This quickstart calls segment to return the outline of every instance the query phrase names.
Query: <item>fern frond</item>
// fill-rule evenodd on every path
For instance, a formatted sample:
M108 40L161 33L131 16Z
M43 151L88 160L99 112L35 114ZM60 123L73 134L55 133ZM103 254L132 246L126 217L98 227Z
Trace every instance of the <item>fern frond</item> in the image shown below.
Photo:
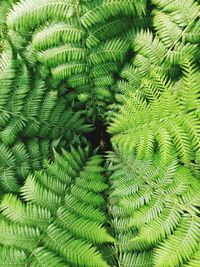
M189 44L190 43L185 44L182 42L183 43L178 42L174 47L172 51L170 49L169 51L166 55L166 60L170 62L170 64L174 64L177 65L181 64L181 65L185 63L193 58L199 57L198 56L198 47L197 45Z
M153 263L154 261L155 266L159 267L163 266L175 266L179 264L183 264L184 260L189 260L190 258L196 250L198 246L198 242L199 238L198 234L199 232L199 226L200 228L199 222L195 221L195 218L193 218L189 216L186 216L182 217L180 225L171 237L162 244L157 248L155 250L154 258Z
M198 249L191 258L188 263L183 266L185 267L198 267L198 266L200 259L200 252L199 247Z
M173 233L174 230L178 225L180 221L181 217L180 213L174 208L168 207L170 208L165 208L163 212L156 219L149 223L148 223L140 228L139 237L143 240L149 244L156 244L161 240L169 235Z
M2 224L0 228L3 232L0 241L3 245L20 248L25 251L29 256L29 262L36 265L37 263L44 264L48 262L48 254L53 263L61 264L68 263L87 266L108 266L95 244L112 243L116 240L106 231L106 229L103 224L106 220L102 207L104 203L104 197L99 193L107 188L102 173L106 170L98 164L102 164L102 157L96 154L96 152L92 155L88 146L84 149L79 148L76 150L71 147L71 153L63 150L61 155L54 151L54 163L47 163L45 169L27 177L24 185L21 189L21 197L27 202L25 203L13 195L8 195L4 197L1 203L2 219ZM80 199L74 195L73 188L80 191L84 191ZM67 178L59 177L59 169L63 169L63 176L67 175ZM45 247L41 249L37 248L38 244ZM95 214L98 218L92 218ZM5 234L10 238L4 238ZM86 210L91 213L85 214ZM86 184L82 183L83 179ZM88 182L89 186L85 186ZM99 209L95 209L98 205ZM97 183L95 187L95 180Z
M77 198L79 201L83 201L88 204L89 204L94 207L98 207L97 208L103 205L105 202L102 196L99 194L94 193L89 191L85 189L80 187L74 186L71 191L73 196Z
M35 226L39 226L40 228L45 229L51 219L51 215L49 211L47 209L39 207L32 205L26 205L14 195L9 194L4 196L3 200L1 202L0 208L2 212L2 215L13 222L25 225Z
M147 58L150 62L154 64L158 64L162 61L164 56L167 51L166 47L159 41L158 37L153 37L153 36L152 32L148 31L140 31L136 36L133 45L134 50L139 52L140 54L141 55Z
M13 82L15 75L15 64L13 60L12 62L12 58L9 52L2 52L0 58L0 106L1 114L2 118L0 119L1 125L2 126L3 125L2 120L3 122L3 117L2 110L5 106L9 98L10 93L12 89Z
M152 262L152 258L151 253L145 252L139 254L133 253L125 253L121 255L120 260L120 264L123 266L133 266L137 267L141 266L146 267L151 267L153 263Z
M123 60L124 56L127 52L129 47L129 43L125 40L121 39L113 39L107 41L103 44L96 48L91 51L90 58L91 63L95 65L107 62L108 61L120 62Z
M102 181L100 180L102 180L100 175L93 174L95 175L93 176L97 176L94 179L94 181L90 180L88 180L88 182L85 178L83 181L83 179L79 179L76 184L82 188L87 189L89 191L93 191L99 193L103 191L109 187ZM88 183L85 183L85 179L87 182Z
M4 246L0 246L0 257L1 259L0 266L3 267L7 265L13 266L17 264L18 267L22 267L26 264L27 258L26 253L23 251L19 250L15 248L12 248Z
M171 17L166 14L162 12L159 12L157 11L154 16L154 20L153 23L158 35L162 41L165 45L165 46L169 48L173 46L181 36L182 35L182 31L177 24L172 21Z
M55 179L55 177L50 176L46 173L43 171L36 171L34 174L35 178L41 185L46 187L46 188L51 190L55 192L55 193L59 195L63 195L66 191L66 184L61 181Z
M47 249L43 247L39 247L33 252L33 256L31 258L31 266L36 267L42 266L43 265L51 267L56 266L61 267L65 267L69 266L65 264L62 260L62 259L52 252Z
M30 227L28 226L20 226L16 224L10 224L7 222L1 219L0 224L0 231L1 235L0 239L0 243L5 246L16 247L19 249L26 251L31 252L34 250L36 242L38 242L40 237L40 233L39 229Z
M86 242L78 239L74 239L70 234L68 234L62 229L54 225L50 225L47 230L47 235L44 240L47 245L51 248L54 249L56 248L61 256L72 264L79 265L84 265L90 267L108 267L108 266L105 261L102 260L101 256L94 247L92 247L90 243L86 243Z
M1 197L0 208L0 266L58 266L102 267L115 266L173 267L184 266L199 267L200 224L199 219L200 196L199 169L200 157L199 96L199 13L200 9L199 0L151 0L99 0L69 1L57 0L8 0L0 2L0 188ZM106 163L95 149L92 153L91 148L94 144L88 145L89 132L97 126L92 136L97 134L101 145L104 140L104 126L110 134L113 152L109 152ZM99 128L99 119L106 120L105 125ZM5 194L12 191L18 194ZM83 150L78 144L86 146ZM7 13L7 26L5 19Z
M51 91L47 94L46 95L40 108L41 108L40 111L41 113L40 118L41 122L46 121L48 120L49 116L49 115L52 111L54 106L57 99L57 92L53 91Z
M99 209L89 206L85 203L78 201L74 196L70 195L66 195L65 202L65 206L71 211L77 213L78 216L84 217L91 220L95 221L99 223L105 223L106 221L106 217L104 213Z
M73 75L78 74L84 73L87 69L87 64L86 66L85 62L78 62L74 61L76 62L70 62L66 64L62 64L54 68L52 68L52 73L53 77L57 80L63 80Z
M44 27L40 29L36 32L34 33L32 42L34 47L38 50L41 50L49 48L60 44L61 43L76 43L81 40L81 39L84 35L84 33L82 29L76 25L72 23L59 22L57 23L53 22Z
M2 143L1 142L0 149L1 153L0 154L0 167L1 165L0 174L0 181L1 185L5 190L10 191L15 190L13 191L18 191L19 188L16 181L14 177L14 173L12 169L14 167L15 163L15 159L12 153L7 146Z
M136 227L140 227L143 225L152 221L156 218L163 212L164 208L164 200L162 195L159 197L157 196L148 203L149 204L142 207L137 211L130 215L130 220L129 227L135 226Z
M167 125L166 126L170 133L173 137L175 146L179 153L182 160L182 161L186 163L190 161L192 157L192 151L188 135L182 128L177 119L174 119L170 121L167 121ZM173 125L172 123L173 120Z
M42 207L48 208L51 210L57 210L61 202L61 198L58 196L53 192L49 190L44 188L38 184L32 176L29 176L26 180L25 184L21 189L21 193L24 200L31 202L29 203L34 203Z
M90 31L89 34L86 39L86 45L89 49L90 48L97 46L100 42L105 41L114 37L116 37L120 35L120 33L123 33L126 29L130 27L131 23L130 17L124 16L126 17L119 17L111 19L105 24L106 23L102 23L102 25L96 24L98 25L93 26ZM87 16L86 14L83 16Z
M73 14L75 5L74 7L73 1L69 1L65 3L64 4L62 0L57 1L53 0L49 1L44 0L40 1L36 1L22 0L14 6L12 10L9 13L7 19L7 24L10 28L21 29L25 29L32 28L37 25L45 21L50 18L53 19L61 19L66 20L70 18Z
M149 203L152 197L152 193L150 189L149 188L145 188L143 189L142 189L137 193L128 197L123 198L120 202L120 206L127 209L131 211L135 211L133 210L137 209L141 208L144 204Z
M13 117L15 118L11 118L9 122L6 126L1 132L0 134L0 138L5 144L9 145L11 144L15 141L18 134L21 133L24 128L26 124L26 119L17 117Z
M198 19L198 21L193 23L188 27L184 37L185 37L186 41L187 41L193 44L198 44L199 42L199 38L200 34L199 29L200 25L200 21Z
M53 67L57 66L57 65L65 63L67 61L76 61L85 60L86 52L83 48L77 45L69 44L64 44L66 45L50 48L49 49L39 52L38 53L38 60L42 63L48 66Z
M71 233L79 238L81 238L85 240L91 241L96 244L99 244L107 242L113 242L114 240L99 223L83 218L80 218L74 214L63 208L59 208L58 212L57 213L58 219L58 223L59 223L67 229Z
M163 9L165 12L169 12L173 19L179 26L184 27L189 25L195 19L198 14L200 10L200 8L197 2L193 0L187 1L183 1L177 0L173 2L165 5L163 8Z
M116 16L120 16L127 15L125 16L131 15L134 11L134 13L138 12L140 15L145 12L146 6L146 1L140 1L137 3L131 0L126 1L122 0L111 0L113 1L104 0L103 2L99 1L100 2L95 3L93 9L89 9L81 18L81 22L83 26L87 28L90 27L95 24L104 22L107 19L112 16L114 17Z
M183 73L182 81L182 86L180 92L180 100L183 107L184 108L186 109L185 112L188 112L193 109L198 107L199 105L199 83L198 85L199 77L199 71L196 67L191 61L187 61L186 63L182 65Z

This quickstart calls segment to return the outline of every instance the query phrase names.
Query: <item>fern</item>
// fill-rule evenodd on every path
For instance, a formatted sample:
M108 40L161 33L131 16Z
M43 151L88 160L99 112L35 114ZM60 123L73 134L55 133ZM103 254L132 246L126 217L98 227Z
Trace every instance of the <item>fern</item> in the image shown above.
M21 196L26 202L26 203L12 195L6 195L1 204L2 216L1 224L2 238L0 241L4 246L15 247L23 251L29 252L27 262L35 264L40 259L42 264L46 264L48 261L47 257L52 258L52 264L69 262L73 264L92 266L108 266L99 253L95 244L116 241L106 231L102 223L95 221L89 217L88 219L83 215L79 217L84 212L81 208L77 212L72 202L65 205L68 196L65 199L65 191L68 190L68 194L73 197L73 190L70 186L70 182L74 183L73 187L82 188L82 186L78 181L84 179L86 184L94 179L91 177L87 178L87 172L96 174L98 178L102 179L101 175L97 173L104 171L104 169L97 165L102 161L99 155L90 156L88 149L76 151L72 147L72 152L63 152L63 156L55 154L55 162L45 169L44 174L36 172L35 180L30 175L21 190ZM45 173L50 175L52 166L54 169L56 165L66 173L66 177L70 176L71 182L67 179L65 183L65 189L60 196L60 192L55 192L49 188L48 180L45 180ZM80 206L90 209L104 218L103 210L94 209L87 199L82 196L82 202L80 202ZM58 173L54 177L58 184L60 179ZM105 186L102 180L102 190L105 190ZM38 246L39 243L44 245L40 249ZM10 221L7 223L2 217ZM93 197L98 194L94 192ZM5 233L7 236L6 240L4 237ZM59 258L55 253L60 254ZM7 230L9 233L9 239L7 234ZM79 176L80 173L80 178L74 178ZM39 227L35 226L39 223ZM27 239L27 242L23 242Z
M197 266L197 265L199 261L199 250L198 248L197 252L195 252L191 260L186 264L184 265L188 267L191 266L189 267L193 267Z
M0 254L1 258L0 266L11 265L17 264L19 267L24 266L25 263L27 258L25 252L22 251L15 248L3 247L1 246Z
M155 266L166 266L166 259L167 261L167 266L174 266L178 264L178 263L182 263L185 259L187 260L197 248L198 235L199 229L199 224L192 218L185 216L182 220L180 227L169 239L168 241L164 242L164 243L161 247L161 249L158 247L155 251L155 256L154 260L155 262ZM170 259L168 256L170 253ZM162 250L161 254L160 252L160 251Z
M36 31L33 37L33 46L38 50L40 50L57 45L61 42L65 43L67 42L76 43L81 40L84 34L84 31L78 26L80 25L76 25L76 21L69 24L65 23L61 21L62 22L56 23L54 22L40 29L39 28L37 33Z
M147 107L146 101L142 99L139 92L132 93L126 97L120 112L116 113L116 117L113 115L113 121L108 128L111 133L118 133L118 138L115 142L121 142L120 139L124 137L124 134L130 134L135 129L134 139L137 149L138 158L140 157L140 153L144 157L145 153L142 150L148 151L151 156L153 147L157 142L161 151L167 151L164 149L168 148L167 153L170 154L173 146L178 154L179 154L182 161L186 163L193 160L193 153L197 153L193 149L191 145L195 137L190 134L195 133L195 125L192 126L193 130L186 129L181 118L184 120L186 110L182 114L181 107L186 105L180 100L181 96L177 94L177 96L173 95L171 91L172 89L169 87L169 90L165 92L158 97L153 98L150 105ZM143 135L143 140L148 139L149 142L142 141L138 140L137 132ZM165 108L161 110L160 109L163 100L165 104ZM140 112L140 117L136 116L132 119L132 114L139 114L138 111ZM151 130L146 138L147 128ZM183 93L186 87L182 87L181 92ZM155 125L155 122L158 118L159 124ZM167 137L166 140L162 141L162 137ZM180 82L182 82L186 78L182 78ZM195 150L199 148L195 144ZM168 82L167 86L171 86ZM135 106L137 102L139 106ZM141 149L139 145L139 144L141 144ZM193 90L195 91L195 86ZM144 132L141 130L144 129Z
M136 4L134 1L130 0L126 1L120 0L109 1L105 0L106 1L98 1L93 5L91 9L87 10L86 15L85 13L81 19L81 23L85 26L83 27L90 27L94 24L100 23L105 21L107 19L112 16L127 15L132 14L132 11L138 12L140 14L144 12L145 10L146 1L140 1Z
M10 0L0 2L0 173L0 266L63 266L102 267L110 266L195 267L199 266L199 209L200 203L199 164L200 160L199 101L199 16L200 6L197 0L152 1L114 0L54 1ZM100 146L102 152L110 148L110 143L103 139L111 138L112 151L108 152L106 160L98 154L98 149L91 151L91 146Z
M152 266L152 261L150 253L144 253L146 252L136 255L138 254L135 254L127 253L122 256L120 260L120 264L122 264L122 266L141 266L141 265L145 267Z
M154 157L154 162L146 161L146 162L136 159L130 156L124 156L121 151L119 155L115 154L108 158L112 161L112 156L116 165L114 172L111 176L112 186L112 191L110 195L110 215L113 217L112 224L117 234L118 244L120 251L120 259L123 263L124 259L131 262L137 259L137 254L132 255L133 252L141 253L147 250L151 250L151 266L177 266L192 258L193 253L198 249L199 233L198 210L194 208L199 206L194 196L198 193L195 191L196 185L199 189L199 183L187 168L179 166L177 159L175 158L164 167L162 158L158 155ZM142 264L147 264L143 258L140 259L139 254L138 261L145 262ZM184 205L182 200L184 198Z
M1 77L5 92L4 92L3 97L1 102L2 106L0 111L2 115L1 131L0 136L2 142L8 145L12 145L16 140L16 138L23 137L40 137L44 138L51 135L51 140L55 140L59 138L64 134L67 138L63 125L68 129L75 138L79 133L75 133L73 129L78 129L79 127L81 133L90 131L90 126L88 125L84 127L82 125L84 121L81 117L81 112L75 113L72 108L68 108L68 112L64 116L63 111L66 110L66 106L64 98L58 99L58 93L54 90L49 90L47 84L47 78L46 73L44 79L38 75L34 76L34 72L23 67L20 71L20 75L15 85L14 83L16 78L16 67L12 69L15 65L13 57L9 58L11 66L7 69L6 64L2 65L2 73ZM30 82L33 78L33 86L31 89ZM78 124L73 124L75 119ZM7 71L9 75L7 78Z
M69 86L75 88L80 93L84 93L89 90L90 98L98 104L93 106L98 110L106 109L104 102L109 94L104 91L109 91L109 86L114 83L113 75L119 68L127 54L129 47L129 43L124 37L124 30L127 25L131 27L130 22L130 17L135 16L139 21L141 16L145 16L146 1L141 1L137 4L133 1L120 1L110 2L106 1L93 3L79 3L71 2L65 3L52 1L47 3L45 1L36 3L29 1L22 1L16 4L10 12L7 19L7 24L9 28L18 30L22 36L30 29L33 31L28 36L33 35L32 40L32 54L37 54L37 59L43 64L50 68L53 78L57 81L63 80L67 82ZM107 61L114 66L109 71L110 77L106 75L107 70L106 66L99 67L101 74L94 74L93 70L96 66L96 61L103 63ZM120 23L123 16L124 24ZM106 41L105 46L100 42ZM123 38L118 38L119 34ZM105 20L108 22L105 26ZM56 12L57 8L60 12ZM30 56L34 60L34 56ZM119 50L117 54L115 51Z
M25 179L29 173L34 170L38 170L42 167L44 159L49 159L52 157L53 153L51 146L53 144L47 139L32 139L24 142L20 141L16 142L13 146L7 146L1 142L0 148L1 156L1 169L0 173L1 173L0 177L1 189L8 192L16 192L19 190L19 186Z
M9 14L7 19L7 23L9 27L18 29L21 28L25 28L32 27L50 18L56 18L56 16L59 20L61 18L64 19L69 18L73 15L74 7L73 2L64 4L62 0L58 1L53 0L49 2L50 1L38 1L38 2L22 0L22 1L16 4L13 9ZM57 10L59 10L58 14Z

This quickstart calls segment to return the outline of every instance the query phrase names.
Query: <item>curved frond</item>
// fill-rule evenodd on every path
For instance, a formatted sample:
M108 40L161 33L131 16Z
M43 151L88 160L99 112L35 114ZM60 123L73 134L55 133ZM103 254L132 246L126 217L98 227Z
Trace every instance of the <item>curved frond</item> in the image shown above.
M16 4L13 8L8 15L7 21L7 25L11 28L20 29L25 29L32 28L36 25L45 21L50 18L52 19L56 18L57 19L61 19L66 20L70 18L73 14L74 10L74 6L73 1L62 2L64 1L62 0L49 0L51 1L43 0L39 0L35 1L31 0L22 0Z
M171 237L162 244L156 249L155 248L154 262L155 266L161 267L168 266L175 266L179 264L182 264L184 261L189 259L196 250L198 246L198 242L199 238L198 234L200 225L199 224L195 219L189 216L184 216L181 221L180 226Z

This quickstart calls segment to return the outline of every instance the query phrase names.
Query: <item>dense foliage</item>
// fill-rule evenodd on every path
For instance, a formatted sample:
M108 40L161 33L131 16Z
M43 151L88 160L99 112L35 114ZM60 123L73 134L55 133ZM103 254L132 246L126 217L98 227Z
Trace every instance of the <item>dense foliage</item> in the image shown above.
M151 267L200 267L200 77L199 65L200 57L200 0L35 0L1 0L0 5L0 193L0 266L60 267L65 266L100 267L116 266ZM103 156L102 148L104 141L101 133L99 143L101 149L93 147L94 132L97 122L101 121L111 138L111 146Z

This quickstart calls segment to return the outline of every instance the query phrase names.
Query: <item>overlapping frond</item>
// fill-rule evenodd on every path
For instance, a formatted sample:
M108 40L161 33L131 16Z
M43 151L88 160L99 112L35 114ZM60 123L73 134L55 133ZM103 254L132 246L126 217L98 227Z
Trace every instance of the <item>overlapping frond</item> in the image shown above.
M22 0L16 4L10 12L7 19L7 23L9 27L17 29L25 28L25 29L29 28L33 28L34 26L46 21L46 20L51 19L61 19L66 20L72 16L74 11L75 7L72 1L63 2L62 0L57 1L53 0L49 1L44 0L42 1L36 1Z
M103 258L96 244L113 243L115 240L107 231L103 224L105 221L105 215L102 206L94 207L93 202L93 198L101 199L104 204L104 198L99 192L106 190L106 185L102 173L105 169L99 165L102 161L102 157L95 154L93 156L88 148L75 150L72 147L71 152L64 151L62 156L56 153L54 162L47 164L45 169L41 172L36 172L34 177L30 176L26 179L25 183L21 190L21 200L13 195L6 195L1 203L1 208L2 214L0 231L2 231L0 242L5 248L17 249L28 256L23 261L34 266L39 262L44 265L51 259L51 266L67 264L73 264L77 266L105 266L109 266ZM74 197L74 189L82 191L84 190L85 194L81 194L80 199ZM91 189L91 184L97 182L99 181L98 188ZM85 213L87 209L95 215L98 214L97 218ZM57 191L55 184L63 188L63 192ZM50 185L47 175L55 181ZM61 169L64 177L60 177ZM11 257L11 256L8 251L6 256ZM87 194L90 194L90 199L87 198ZM84 183L80 183L83 179ZM75 208L78 204L78 209Z
M11 67L7 70L6 64L2 64L2 70L3 72L1 76L3 89L3 96L1 102L1 130L0 137L3 142L10 145L14 143L17 137L21 136L36 137L51 137L51 141L67 135L74 133L74 137L79 133L77 131L79 127L81 133L90 131L90 125L82 125L84 121L81 116L81 112L74 112L72 108L67 108L66 105L67 101L63 98L58 98L58 91L49 89L47 83L48 77L46 73L44 78L35 73L31 73L28 69L23 67L18 74L18 80L16 74L17 68L13 69L14 60L10 59ZM69 131L66 133L66 128Z
M198 163L199 148L198 144L199 136L199 132L198 127L199 121L197 113L199 102L198 91L196 81L198 80L199 70L194 67L191 62L183 64L183 69L186 64L190 64L191 68L187 68L187 70L190 74L183 72L183 77L180 78L179 84L179 88L174 94L173 85L165 77L158 79L155 74L153 81L150 73L149 80L143 80L144 91L150 103L148 105L146 100L140 93L141 87L134 92L128 93L123 99L121 108L114 115L108 129L111 134L118 134L113 137L113 141L117 144L125 143L125 138L127 141L129 146L135 151L139 158L144 157L145 158L151 157L152 153L157 149L159 149L163 155L163 159L166 159L167 155L173 154L173 150L179 155L181 162L188 163L194 160ZM162 73L160 73L160 77L162 77Z
M11 265L12 266L17 264L19 267L23 267L26 262L27 259L26 254L24 251L16 249L17 248L11 248L4 246L2 247L1 245L0 251L0 255L1 259L0 266L2 266L2 267L7 265Z
M86 102L92 101L98 103L92 107L88 105L88 114L92 113L92 108L96 109L101 114L100 110L105 110L105 102L111 101L110 86L114 84L114 75L120 68L127 55L129 47L129 42L124 33L127 29L132 29L132 20L137 21L137 27L143 27L143 16L145 21L147 2L143 1L136 2L132 0L128 1L121 0L109 1L81 2L68 1L64 4L63 0L57 1L31 1L23 0L15 4L7 16L7 24L9 29L15 29L25 38L25 34L28 33L29 37L23 46L31 47L32 56L27 58L28 61L35 60L35 54L38 61L47 66L50 70L53 78L57 81L63 81L76 90L78 94L87 93L87 97ZM96 71L96 63L101 62L98 67L98 74ZM109 63L112 67L108 67L105 63ZM27 43L31 39L31 46Z
M8 0L0 2L0 195L0 266L59 266L106 267L110 266L179 267L199 267L200 255L199 215L200 199L200 189L199 176L200 172L199 79L200 4L198 0L139 0L86 0L82 1L46 0ZM87 139L98 116L97 131L101 131L98 126L99 120L103 119L111 138L113 152L109 152L106 163L96 150L92 153ZM99 132L99 141L102 150L108 144L104 144L104 132ZM90 140L97 146L96 140Z
M197 192L195 188L200 188L198 178L194 177L189 169L180 166L176 158L164 165L161 155L155 155L153 162L135 159L134 157L126 156L118 149L117 154L109 155L111 162L113 157L114 166L110 165L110 170L113 170L110 181L111 185L111 190L109 202L109 212L112 220L111 222L114 229L120 253L119 264L127 264L131 263L140 266L158 266L173 267L178 266L188 261L195 264L199 250L198 245L200 239L199 232L199 212L197 208L200 204L197 200ZM115 160L117 155L118 161Z
M52 148L52 143L47 139L37 139L35 138L30 140L24 141L17 141L13 146L8 146L1 142L0 149L0 178L1 190L7 192L17 192L21 183L25 180L28 174L32 171L41 169L43 165L43 160L51 158L53 153Z

